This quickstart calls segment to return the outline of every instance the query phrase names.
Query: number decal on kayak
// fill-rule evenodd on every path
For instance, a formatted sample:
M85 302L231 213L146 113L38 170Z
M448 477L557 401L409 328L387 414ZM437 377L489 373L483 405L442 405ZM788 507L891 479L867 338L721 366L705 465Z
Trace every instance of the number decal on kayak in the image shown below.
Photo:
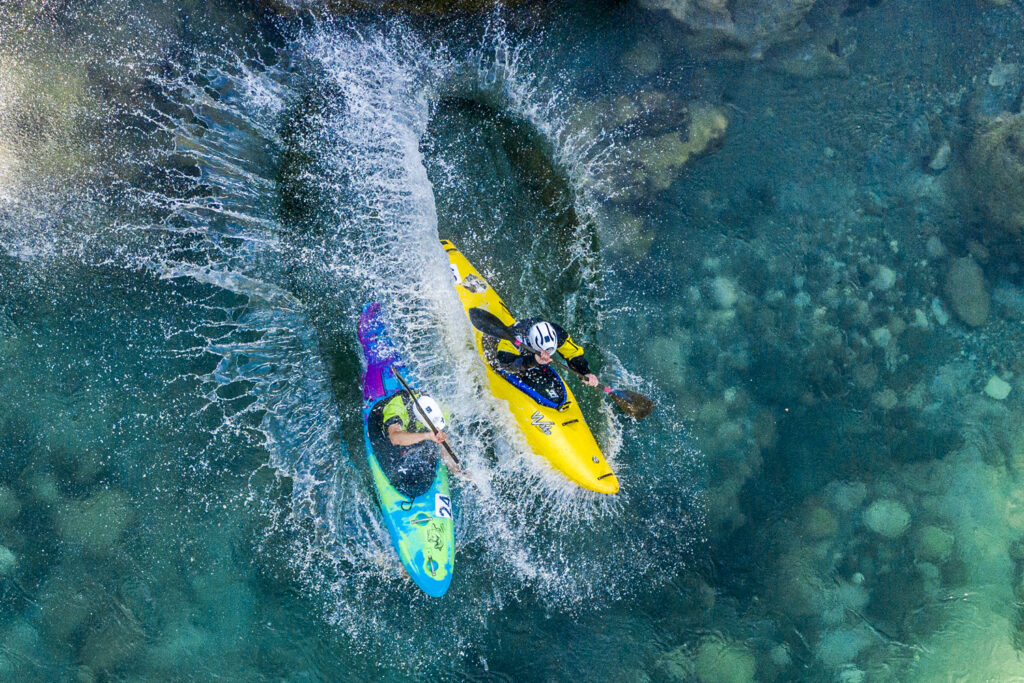
M461 278L458 269L456 265L450 262L450 269L454 278L456 284L459 284L461 282Z
M435 509L434 513L436 518L443 518L452 519L451 497L440 494L435 494Z
M544 420L544 415L538 411L531 416L531 424L541 430L540 431L546 435L551 435L551 429L554 423L550 421Z

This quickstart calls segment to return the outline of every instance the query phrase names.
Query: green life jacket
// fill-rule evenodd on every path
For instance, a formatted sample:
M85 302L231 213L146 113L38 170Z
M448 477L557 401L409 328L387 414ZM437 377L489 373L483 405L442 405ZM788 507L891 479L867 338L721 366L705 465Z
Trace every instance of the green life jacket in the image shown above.
M412 398L404 391L392 397L385 406L382 415L382 428L386 433L391 424L399 424L402 430L408 432L427 432L431 429L417 418L411 417L415 415ZM449 413L442 406L442 413L446 422L450 422ZM422 395L417 393L416 397L418 398Z

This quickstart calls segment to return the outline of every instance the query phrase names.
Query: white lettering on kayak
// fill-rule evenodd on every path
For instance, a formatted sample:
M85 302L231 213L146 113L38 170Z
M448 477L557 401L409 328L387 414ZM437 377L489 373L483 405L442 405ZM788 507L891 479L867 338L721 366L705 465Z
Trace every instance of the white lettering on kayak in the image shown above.
M538 411L531 416L531 424L541 430L546 435L551 435L551 429L554 424L553 422L544 420L544 415Z

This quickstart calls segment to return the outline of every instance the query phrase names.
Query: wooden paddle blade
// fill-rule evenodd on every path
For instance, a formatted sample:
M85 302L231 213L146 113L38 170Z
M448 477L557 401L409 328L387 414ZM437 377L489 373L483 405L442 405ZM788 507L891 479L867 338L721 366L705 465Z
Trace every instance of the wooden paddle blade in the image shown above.
M477 307L473 307L468 311L471 324L478 330L486 335L515 342L515 333L508 327L495 315L484 309Z
M651 414L655 406L654 402L649 398L638 393L627 390L613 390L608 393L618 408L628 415L637 419L641 419L645 418Z

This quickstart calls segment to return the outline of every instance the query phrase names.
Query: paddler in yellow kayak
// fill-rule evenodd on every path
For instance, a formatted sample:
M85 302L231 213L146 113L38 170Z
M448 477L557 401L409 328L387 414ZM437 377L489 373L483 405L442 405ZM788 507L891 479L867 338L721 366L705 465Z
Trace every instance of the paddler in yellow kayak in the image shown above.
M558 352L571 368L579 373L583 382L590 386L598 386L599 381L596 375L591 372L588 361L584 358L584 349L575 343L562 327L538 318L529 318L517 322L510 328L520 345L517 345L505 339L500 340L496 348L496 360L504 371L514 374L529 382L530 371L539 366L545 366L551 363L553 353ZM521 355L518 346L523 344L538 351L534 354L525 349Z

